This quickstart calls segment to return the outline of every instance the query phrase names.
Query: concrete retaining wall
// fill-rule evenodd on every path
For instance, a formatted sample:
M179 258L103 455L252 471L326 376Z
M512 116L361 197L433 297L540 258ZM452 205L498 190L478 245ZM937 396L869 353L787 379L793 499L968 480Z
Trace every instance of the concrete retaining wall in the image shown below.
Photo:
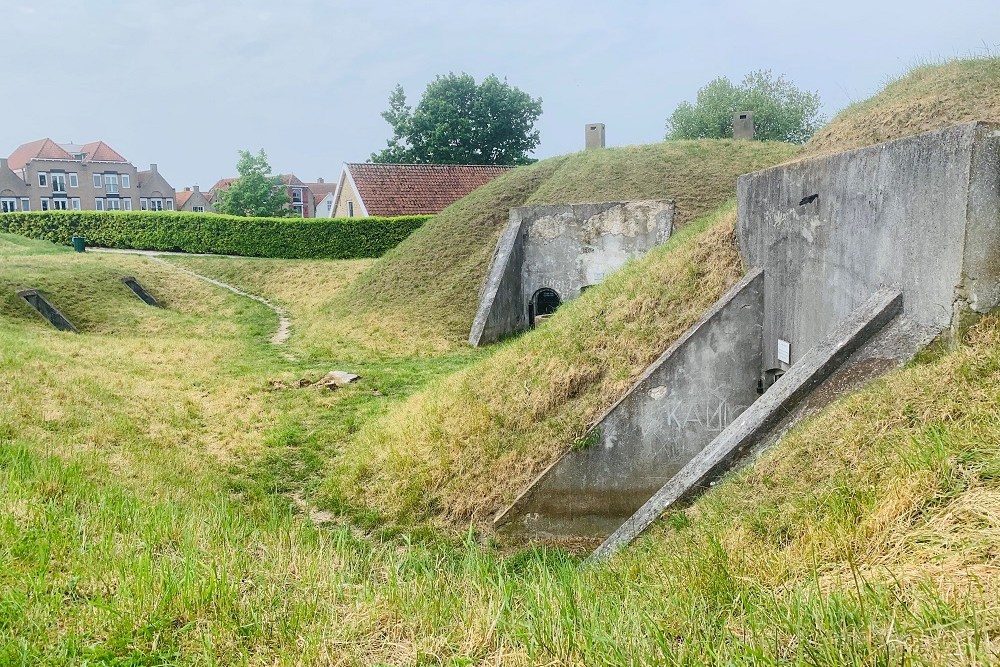
M642 201L593 204L551 205L513 208L494 255L488 275L480 294L480 303L468 340L474 346L490 343L528 328L528 303L542 287L555 290L563 302L576 298L584 288L601 282L606 275L620 268L630 259L641 256L668 238L672 232L674 205L672 201Z
M906 316L932 335L953 326L957 312L965 306L982 312L997 305L1000 286L1000 142L995 125L969 123L865 148L775 168L741 177L738 184L740 249L748 265L765 267L764 367L789 367L882 284L899 286L904 296ZM777 340L790 343L789 364L778 361Z
M609 535L758 398L757 386L761 365L761 325L763 318L763 271L752 271L652 365L625 396L607 411L590 433L588 448L571 451L547 469L513 505L496 519L495 525L509 533L542 536L604 537Z
M903 296L898 290L882 289L871 296L857 309L834 327L830 335L809 350L758 400L694 457L667 483L659 490L631 517L620 526L590 557L595 559L605 557L636 537L676 501L705 486L724 472L802 400L856 351L889 324L903 310Z

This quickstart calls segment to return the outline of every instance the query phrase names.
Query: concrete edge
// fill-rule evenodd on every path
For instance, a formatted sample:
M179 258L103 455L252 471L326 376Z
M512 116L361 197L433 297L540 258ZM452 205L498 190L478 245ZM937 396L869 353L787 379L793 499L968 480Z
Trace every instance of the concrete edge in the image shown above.
M737 456L770 430L810 392L833 372L849 357L902 312L903 304L902 293L896 289L880 288L862 305L841 321L832 333L811 349L759 399L687 464L589 557L591 562L605 558L629 543L647 528L678 500L702 488L709 482L728 470Z
M31 288L17 291L16 295L24 300L36 312L58 330L79 333L74 324L37 289ZM61 324L53 321L34 305L28 298L33 296L41 300L60 320Z
M837 156L856 154L879 146L912 140L917 137L921 137L929 134L947 132L963 126L969 126L973 132L977 131L981 126L995 130L1000 130L1000 123L983 120L974 120L960 123L954 123L944 127L915 134L896 138L846 150L803 157L781 164L740 175L737 179L737 185L744 179L774 170L780 170L803 165Z
M160 307L158 302L135 277L130 275L121 277L121 282L138 298L148 305L156 307Z
M587 429L584 439L591 434L630 396L641 388L644 383L669 359L729 304L747 288L756 281L762 279L764 272L763 268L755 268L750 271L722 297L717 301L688 329L676 340L654 361L646 369L624 394L602 413ZM509 523L513 519L509 516L521 509L534 495L534 489L559 465L568 457L573 454L573 449L566 452L542 471L515 499L510 505L495 516L493 526L495 530Z
M479 306L475 315L468 339L468 343L474 347L479 347L482 343L483 336L498 292L521 228L521 216L517 215L516 223L513 208L508 213L509 217L495 249L487 275L479 294Z

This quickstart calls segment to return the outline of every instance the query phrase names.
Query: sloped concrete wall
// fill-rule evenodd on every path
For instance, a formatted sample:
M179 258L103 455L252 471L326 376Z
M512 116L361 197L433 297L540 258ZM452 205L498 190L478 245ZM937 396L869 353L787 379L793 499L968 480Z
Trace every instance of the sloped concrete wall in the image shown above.
M893 321L903 309L903 296L898 290L883 288L868 297L862 305L837 324L830 334L809 350L757 401L696 455L634 514L620 525L591 556L592 560L605 557L635 538L676 501L705 486L726 471L741 455L745 453L815 388L861 347Z
M761 365L761 326L763 318L763 271L752 271L647 370L630 391L601 418L591 432L589 447L571 451L550 467L494 524L515 535L601 537L609 535L758 398L757 386Z
M747 265L765 267L764 368L789 367L777 359L777 339L790 342L790 364L796 361L881 285L897 285L904 294L905 315L930 336L950 327L963 306L983 311L997 305L1000 280L1000 176L997 128L983 123L969 123L865 148L775 168L741 177L738 184L740 248Z
M480 303L468 341L475 346L491 343L528 327L527 306L534 294L542 288L555 289L563 302L579 297L582 289L601 282L606 275L620 268L630 259L641 256L670 236L673 229L674 203L666 201L613 202L596 204L549 205L513 208L494 255L490 270L480 294Z

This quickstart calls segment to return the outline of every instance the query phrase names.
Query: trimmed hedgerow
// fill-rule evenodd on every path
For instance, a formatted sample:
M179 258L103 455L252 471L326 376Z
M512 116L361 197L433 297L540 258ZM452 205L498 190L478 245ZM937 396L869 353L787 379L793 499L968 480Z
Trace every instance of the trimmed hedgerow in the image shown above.
M425 222L431 216L412 216L393 218L252 218L211 214L173 212L48 211L0 214L0 231L68 245L73 236L85 236L90 246L132 249L237 255L253 257L335 259L377 257L394 247Z

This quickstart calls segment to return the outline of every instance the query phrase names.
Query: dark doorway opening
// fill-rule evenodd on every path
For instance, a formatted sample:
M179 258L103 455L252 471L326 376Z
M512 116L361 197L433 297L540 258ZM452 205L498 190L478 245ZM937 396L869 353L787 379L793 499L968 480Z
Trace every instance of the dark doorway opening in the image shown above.
M542 321L555 312L561 304L561 299L556 291L550 288L542 288L535 292L529 304L529 322L531 326Z

